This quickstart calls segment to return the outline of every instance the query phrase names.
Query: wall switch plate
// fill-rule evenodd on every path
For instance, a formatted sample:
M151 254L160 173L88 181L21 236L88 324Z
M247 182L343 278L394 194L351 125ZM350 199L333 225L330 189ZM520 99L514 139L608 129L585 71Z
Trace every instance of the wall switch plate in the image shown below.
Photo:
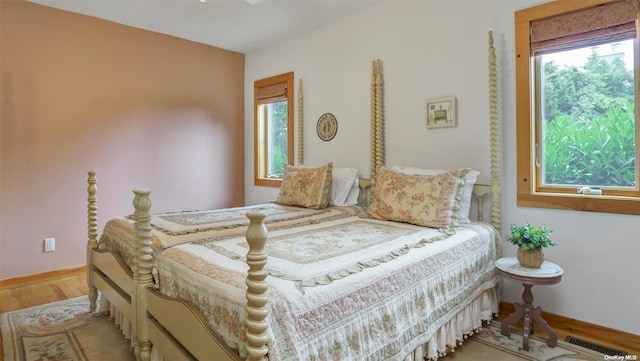
M55 238L46 238L44 241L44 251L47 252L51 252L55 251Z

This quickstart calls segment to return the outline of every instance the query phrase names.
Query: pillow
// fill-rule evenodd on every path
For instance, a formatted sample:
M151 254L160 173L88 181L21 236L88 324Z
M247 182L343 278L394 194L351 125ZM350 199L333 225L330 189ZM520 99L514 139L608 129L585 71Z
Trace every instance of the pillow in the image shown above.
M465 176L465 181L462 192L460 202L460 208L458 216L458 220L460 224L470 223L470 218L469 218L472 196L473 188L477 180L479 172L471 169ZM447 170L441 169L425 169L400 166L394 166L390 169L403 173L413 175L434 175L447 172Z
M368 214L374 218L408 223L435 228L450 228L458 225L457 217L459 209L458 200L464 183L461 177L465 170L448 172L427 176L416 176L397 172L382 166L379 171L375 186L374 200L368 210Z
M331 188L332 178L332 162L323 166L315 168L307 167L296 167L289 165L285 165L285 171L279 194L275 202L284 205L292 205L319 209L324 208L328 205Z
M329 202L330 205L341 206L353 205L357 204L357 199L359 191L358 184L359 173L358 169L352 168L333 168L332 173L332 183L331 194ZM355 202L352 194L354 183L356 187Z
M359 200L360 192L359 181L359 177L356 177L353 181L351 188L347 196L345 203L345 205L357 205Z

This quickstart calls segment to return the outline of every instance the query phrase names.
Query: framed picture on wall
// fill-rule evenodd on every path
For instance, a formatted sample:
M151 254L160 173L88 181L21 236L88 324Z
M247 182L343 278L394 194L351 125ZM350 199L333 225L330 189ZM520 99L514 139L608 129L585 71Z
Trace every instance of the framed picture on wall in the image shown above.
M425 123L427 128L434 128L451 127L456 126L456 97L448 97L446 98L435 99L426 101Z

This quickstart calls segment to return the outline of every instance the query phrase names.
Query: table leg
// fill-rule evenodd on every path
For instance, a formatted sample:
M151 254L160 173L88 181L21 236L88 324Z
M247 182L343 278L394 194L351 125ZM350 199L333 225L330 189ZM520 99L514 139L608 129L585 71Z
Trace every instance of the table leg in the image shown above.
M523 320L523 350L529 351L529 337L533 332L533 326L534 320L543 319L538 315L537 319L532 305L533 299L533 295L531 290L532 285L523 283L524 289L522 297L523 301L522 305L518 303L514 303L515 311L501 322L501 334L509 338L510 334L509 325L517 323L519 320Z
M533 295L531 289L533 285L527 284L523 284L525 288L522 296L523 302L523 350L529 351L529 337L532 332L533 328L533 304Z
M510 337L510 330L509 326L516 323L523 318L523 306L518 303L514 303L515 311L506 318L501 322L501 334L507 337Z
M523 303L514 303L515 311L501 322L501 332L503 336L510 337L510 330L509 326L523 320L523 351L529 351L529 338L534 332L533 327L535 323L550 336L547 341L548 347L555 347L557 344L557 334L547 323L541 316L542 311L541 307L533 308L533 295L531 289L533 285L523 283L524 289L522 296Z
M541 316L542 311L541 307L538 307L533 310L533 321L543 330L547 332L548 336L547 345L550 347L555 347L557 344L557 334L548 324Z

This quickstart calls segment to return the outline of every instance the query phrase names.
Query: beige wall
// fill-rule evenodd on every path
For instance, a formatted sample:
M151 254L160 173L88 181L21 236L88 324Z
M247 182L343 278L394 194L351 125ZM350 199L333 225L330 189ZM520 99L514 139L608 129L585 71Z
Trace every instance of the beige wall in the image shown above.
M244 77L244 55L164 35L20 1L0 1L0 60L1 80L0 167L0 280L85 264L86 224L86 171L96 170L99 178L99 227L103 226L106 219L131 213L132 188L148 188L152 190L153 211L185 210L242 205L244 201L243 87ZM52 253L43 253L42 239L55 236L57 249Z
M492 30L497 54L499 113L502 123L502 152L503 160L501 197L502 235L506 234L511 223L545 224L554 230L552 237L559 246L545 249L545 257L561 265L565 271L560 284L534 288L535 304L548 312L640 335L640 284L638 274L640 220L637 216L518 207L516 202L515 69L514 12L548 0L490 0L412 1L385 0L357 13L247 55L245 91L246 97L245 142L253 140L250 95L253 79L294 70L296 78L303 79L305 124L305 164L311 166L332 160L335 167L358 167L365 176L369 174L369 90L371 59L382 59L385 85L384 96L386 164L431 168L473 167L481 172L479 182L490 182L489 117L487 74L487 31ZM426 129L424 125L425 100L456 95L458 125L450 128ZM250 173L253 162L252 144L248 143L246 155L246 199L248 203L275 199L278 190L254 186ZM329 142L320 141L314 129L318 116L330 111L338 120L338 134ZM519 282L504 281L502 301L512 302L521 300L523 288ZM516 246L503 241L503 255L515 256Z

